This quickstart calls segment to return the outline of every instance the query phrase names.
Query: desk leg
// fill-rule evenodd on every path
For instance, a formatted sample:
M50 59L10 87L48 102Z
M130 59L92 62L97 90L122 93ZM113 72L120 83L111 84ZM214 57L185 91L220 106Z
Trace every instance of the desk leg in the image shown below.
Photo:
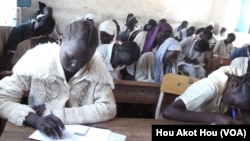
M7 120L5 119L0 118L0 138L4 130Z

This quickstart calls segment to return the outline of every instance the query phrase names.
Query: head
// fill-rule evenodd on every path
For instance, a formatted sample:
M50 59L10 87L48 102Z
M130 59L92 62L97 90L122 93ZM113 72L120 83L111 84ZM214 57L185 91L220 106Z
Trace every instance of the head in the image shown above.
M146 31L149 31L154 28L157 24L157 23L154 19L150 19L147 24L146 27Z
M249 94L250 88L250 73L248 72L242 76L238 76L228 75L228 79L226 87L223 93L222 102L228 106L238 108L242 111L250 112L250 106L249 108L250 102L250 92Z
M210 47L208 41L207 41L203 39L196 41L194 48L195 50L199 52L203 52L208 51Z
M206 29L207 30L211 31L213 34L214 28L215 27L211 24L207 26Z
M86 20L90 20L88 21L94 22L94 21L96 17L96 15L94 13L90 12L86 14L85 19Z
M127 30L132 31L133 31L136 26L136 25L138 22L138 21L135 16L131 13L127 15L126 23L127 29Z
M230 33L228 34L226 39L227 43L231 43L235 41L236 37L234 33Z
M195 35L198 35L202 33L205 29L204 27L200 27L202 28L198 28L195 32Z
M52 33L55 27L56 22L55 22L54 18L50 15L44 15L46 16L39 17L33 24L33 32L34 32L36 36L45 35L47 36L48 35Z
M220 31L220 34L222 35L228 30L224 27L222 27Z
M116 40L117 34L117 27L116 23L112 20L107 20L103 22L99 25L99 31L98 35L99 33L99 37L100 43L98 44L108 44L115 40Z
M161 19L160 18L159 23L167 23L167 20L165 19Z
M172 33L172 27L167 23L162 23L156 26L159 27L158 32L156 36L155 42L157 43L155 44L161 45L165 40L166 39L170 37Z
M213 33L209 30L204 30L201 35L201 38L208 41L212 39Z
M181 29L187 28L188 26L188 21L182 21L181 25Z
M119 46L118 44L119 48L118 48L115 53L115 57L113 58L115 58L113 62L115 66L131 65L133 63L138 60L138 59L140 55L140 49L136 42L132 41L127 41L125 42L121 45Z
M61 48L60 53L60 59L63 69L67 72L72 72L72 73L77 71L86 65L91 59L96 49L98 41L97 29L95 28L94 23L87 20L79 20L71 22L69 25L66 26L64 33L63 31L63 36Z
M187 37L193 35L195 31L195 27L194 26L190 26L187 30Z

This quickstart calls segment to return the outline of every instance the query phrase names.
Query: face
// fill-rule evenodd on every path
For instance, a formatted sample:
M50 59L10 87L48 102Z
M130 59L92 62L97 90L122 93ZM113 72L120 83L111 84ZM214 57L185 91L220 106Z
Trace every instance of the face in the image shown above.
M101 31L100 34L100 36L102 44L107 44L111 43L112 39L113 41L114 35L110 35L107 33L103 31Z
M187 36L190 36L194 34L194 30L192 29L188 29L187 32Z
M77 40L70 40L70 41L62 44L60 54L60 58L62 66L66 72L75 72L77 71L86 65L91 59L95 51L95 47L86 47L82 45L84 45L81 41Z
M160 30L162 31L159 31L156 38L156 42L158 45L162 44L165 40L165 39L169 38L171 33L169 33L169 32L165 30Z
M242 78L241 80L240 77L236 77L229 80L227 84L226 88L223 94L222 101L225 104L230 107L233 107L238 108L244 111L250 111L249 107L249 103L250 104L248 100L249 99L242 97L248 93L247 85L243 84ZM241 87L241 91L240 89Z

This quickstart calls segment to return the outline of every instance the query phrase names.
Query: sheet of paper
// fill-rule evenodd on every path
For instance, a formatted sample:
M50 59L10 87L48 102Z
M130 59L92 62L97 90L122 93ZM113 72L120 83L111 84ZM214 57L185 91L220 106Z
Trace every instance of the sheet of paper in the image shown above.
M111 133L111 131L107 129L104 129L92 127L81 125L65 125L65 129L63 132L63 136L61 139L57 138L51 138L42 133L38 130L37 130L32 134L28 137L31 139L33 139L43 141L84 141L108 141L108 139ZM81 134L83 135L80 135Z

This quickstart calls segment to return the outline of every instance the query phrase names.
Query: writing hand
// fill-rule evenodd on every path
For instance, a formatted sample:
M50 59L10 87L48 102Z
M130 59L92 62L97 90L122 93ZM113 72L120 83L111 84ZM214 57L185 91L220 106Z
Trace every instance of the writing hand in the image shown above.
M29 125L39 130L47 135L47 136L55 138L59 137L60 139L62 136L62 129L65 129L65 127L61 120L59 118L52 114L45 116L39 116L34 114L30 114L26 117L25 122L25 124Z

